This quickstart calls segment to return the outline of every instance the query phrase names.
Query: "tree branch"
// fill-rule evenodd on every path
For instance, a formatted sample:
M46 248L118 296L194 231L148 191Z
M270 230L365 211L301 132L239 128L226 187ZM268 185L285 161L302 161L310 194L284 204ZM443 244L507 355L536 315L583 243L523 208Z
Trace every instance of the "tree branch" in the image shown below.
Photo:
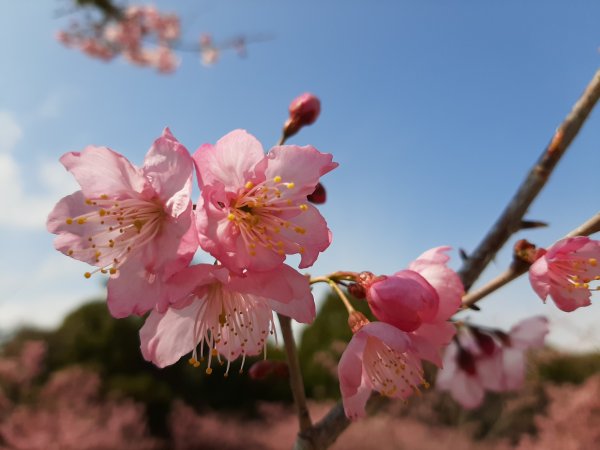
M555 133L551 141L525 179L505 209L476 249L469 256L464 263L459 273L467 292L502 246L506 243L510 236L521 228L522 220L527 210L546 183L556 165L578 133L587 118L600 97L600 69L595 74L585 91Z
M298 356L291 325L291 319L283 314L278 314L279 323L281 327L290 375L290 385L297 410L300 432L302 433L308 430L312 427L312 423L307 406L302 376Z

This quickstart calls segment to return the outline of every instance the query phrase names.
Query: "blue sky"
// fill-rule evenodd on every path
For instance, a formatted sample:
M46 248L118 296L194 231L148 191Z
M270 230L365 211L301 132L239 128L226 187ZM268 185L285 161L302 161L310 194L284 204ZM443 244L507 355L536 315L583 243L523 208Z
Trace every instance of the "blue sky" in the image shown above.
M241 34L273 34L274 40L251 46L247 59L226 53L215 67L202 67L196 54L182 54L182 66L174 75L164 76L120 62L102 63L60 46L52 37L67 21L53 16L63 2L56 0L27 0L5 4L0 19L0 50L4 58L0 72L0 245L0 329L7 330L21 323L52 325L77 304L102 291L99 279L84 280L85 265L56 253L43 222L56 200L78 188L57 161L61 154L93 144L109 146L139 165L150 144L166 125L191 152L204 142L213 142L234 128L244 128L258 137L267 150L277 139L291 99L304 91L315 92L324 105L320 120L290 141L333 153L341 166L325 178L330 201L321 209L334 234L334 242L310 272L316 275L340 269L389 273L401 269L427 248L445 244L471 251L490 227L600 64L600 2L541 1L319 1L243 0L154 2L161 9L182 14L185 41L194 42L200 32L212 32L217 41ZM551 228L520 233L511 242L524 237L540 245L548 245L598 211L598 168L600 164L600 113L594 113L527 216L550 222ZM469 313L471 320L506 327L531 314L545 314L553 320L552 343L575 349L600 349L600 299L592 306L567 315L550 303L543 305L523 278L482 302L483 313ZM502 251L480 281L490 278L508 265L510 250Z

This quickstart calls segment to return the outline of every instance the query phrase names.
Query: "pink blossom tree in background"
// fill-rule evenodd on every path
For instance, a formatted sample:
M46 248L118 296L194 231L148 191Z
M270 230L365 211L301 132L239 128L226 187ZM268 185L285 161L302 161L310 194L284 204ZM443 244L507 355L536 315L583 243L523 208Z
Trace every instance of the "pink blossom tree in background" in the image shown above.
M344 270L321 276L304 275L286 263L288 255L299 255L298 269L309 269L331 243L332 231L315 205L327 200L321 178L338 166L331 155L310 146L285 145L286 139L317 120L321 103L313 94L303 94L291 103L280 141L265 154L261 142L243 130L233 130L214 144L201 144L193 155L166 129L151 147L141 168L111 149L96 146L65 154L61 160L83 189L61 200L48 217L48 230L56 234L55 247L64 254L98 267L84 276L100 272L108 276L108 306L114 317L149 314L140 332L142 356L162 368L191 353L189 363L211 375L219 364L226 365L224 375L228 377L232 362L241 358L241 374L246 357L266 354L267 337L277 334L274 317L277 313L287 358L289 378L300 426L295 448L328 448L351 421L365 416L368 402L377 409L385 398L408 399L433 384L422 364L429 361L439 368L436 385L467 409L481 406L486 392L516 391L524 385L527 350L542 347L549 323L541 316L517 322L510 330L491 329L452 318L463 309L477 310L476 302L528 270L533 289L543 300L549 295L562 310L569 311L589 305L599 274L600 244L587 236L600 230L598 214L546 250L521 239L514 245L514 260L506 272L473 293L469 289L491 259L516 231L541 225L522 218L600 96L599 71L488 235L471 255L465 255L460 272L448 267L450 247L437 247L424 252L406 268L390 275ZM328 285L347 310L347 324L354 335L340 357L338 372L342 401L315 424L309 413L290 320L311 324L316 314L310 286L321 282ZM179 405L173 413L177 437L181 434L181 423L196 423L192 412ZM214 264L193 264L191 258L200 249L214 257ZM201 194L194 204L189 196L194 172ZM370 317L356 310L357 302L367 302ZM250 372L257 378L271 369L265 366ZM185 448L182 439L175 437L178 448Z
M152 68L163 74L173 73L181 62L178 52L196 53L204 66L211 66L218 61L223 51L232 50L242 58L246 55L247 44L268 40L268 36L238 36L217 44L209 33L199 33L194 43L187 42L182 38L181 19L176 13L160 11L152 5L140 4L127 5L122 2L110 0L69 0L59 13L60 16L70 16L67 26L56 33L56 39L66 47L78 50L90 57L108 62L118 57L136 66Z

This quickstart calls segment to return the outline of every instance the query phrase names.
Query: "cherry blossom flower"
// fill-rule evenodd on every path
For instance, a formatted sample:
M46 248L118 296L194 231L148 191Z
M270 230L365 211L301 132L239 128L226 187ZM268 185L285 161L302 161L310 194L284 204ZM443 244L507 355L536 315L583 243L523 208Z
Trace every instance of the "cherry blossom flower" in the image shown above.
M341 357L338 367L338 373L344 408L347 418L356 419L365 416L365 406L372 389L387 397L404 399L418 391L421 386L428 387L428 383L424 379L420 360L413 350L408 334L391 325L381 322L369 322L356 331Z
M441 366L440 349L449 343L455 332L454 325L447 321L459 308L464 289L459 277L454 271L446 266L449 258L446 254L450 247L438 247L427 251L410 264L409 269L398 272L391 276L377 277L373 276L365 277L362 283L366 289L366 298L374 314L378 319L411 333L411 337L421 356Z
M446 253L452 248L445 246L430 249L425 252L409 265L409 269L419 273L437 292L439 300L437 312L431 320L425 321L411 334L411 338L418 354L421 358L426 359L441 367L442 363L441 352L451 341L456 331L454 324L448 321L459 310L464 292L464 287L458 275L446 265L450 258Z
M548 332L548 323L546 318L537 316L522 321L512 327L509 333L493 330L486 332L474 328L462 331L448 347L443 359L443 369L438 372L436 387L441 390L449 391L452 397L465 408L470 409L480 406L483 401L486 390L500 392L516 390L522 387L525 379L526 350L543 346L545 336Z
M406 332L415 331L424 321L432 321L437 314L439 303L439 296L433 287L420 275L416 272L411 270L402 270L391 276L374 277L374 281L369 283L366 292L366 297L372 312L380 320L390 324Z
M84 273L87 278L99 271L112 275L108 284L108 305L114 317L123 317L133 313L142 314L156 305L162 281L188 264L197 248L192 207L190 199L193 162L185 147L166 129L147 152L143 167L137 168L121 155L108 148L89 146L81 152L70 152L62 156L61 162L74 176L82 189L60 200L48 217L47 225L48 231L57 234L54 248L69 256L96 266L96 271Z
M232 361L240 356L256 355L266 350L265 343L268 336L274 333L273 310L304 323L310 323L315 317L315 307L308 279L290 267L283 265L271 272L247 273L242 276L237 275L222 266L199 264L183 270L170 279L170 295L173 305L164 313L153 311L140 331L141 347L144 358L162 367L175 363L183 355L192 352L191 364L199 366L204 357L204 347L209 347L206 373L211 374L213 360L222 356L228 361L226 375Z
M551 297L559 309L568 312L591 304L591 290L598 290L589 286L591 282L600 280L600 241L580 236L560 240L552 246L538 259L532 264L529 270L529 279L534 290L542 300L546 301L547 297Z
M301 254L300 268L310 267L331 242L331 234L324 219L315 207L307 203L307 195L312 193L321 176L337 167L337 163L332 162L332 155L321 153L312 147L276 146L265 156L261 145L253 136L242 130L236 130L221 138L215 145L205 144L193 155L202 192L197 205L197 224L201 247L230 269L240 273L245 269L260 271L270 270L282 264L287 254Z

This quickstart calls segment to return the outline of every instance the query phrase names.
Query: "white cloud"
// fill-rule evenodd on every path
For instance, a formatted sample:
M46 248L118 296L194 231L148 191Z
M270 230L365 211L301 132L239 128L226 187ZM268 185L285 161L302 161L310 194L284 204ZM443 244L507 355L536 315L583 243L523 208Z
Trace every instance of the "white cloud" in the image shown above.
M27 178L11 152L23 136L23 131L12 114L4 111L0 113L0 189L2 193L0 221L0 227L17 229L44 230L46 218L56 202L65 195L76 190L77 186L72 178L58 162L36 164L33 170L43 189L43 194L36 194L27 192L25 183L27 179L32 179L31 175Z
M21 138L23 134L22 130L18 123L12 114L6 111L0 111L0 153L10 153Z

